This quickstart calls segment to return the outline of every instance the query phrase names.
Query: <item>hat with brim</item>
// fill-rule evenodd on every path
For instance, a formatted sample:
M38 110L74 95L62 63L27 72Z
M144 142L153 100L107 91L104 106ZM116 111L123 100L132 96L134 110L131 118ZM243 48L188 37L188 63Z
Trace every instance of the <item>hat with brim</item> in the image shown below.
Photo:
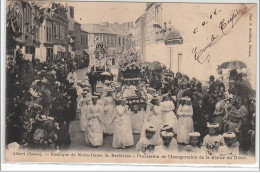
M153 88L148 88L148 91L152 91L154 92L157 91Z
M235 138L236 136L236 134L232 132L227 132L223 134L223 137L226 138Z
M99 96L100 96L100 93L98 92L94 92L94 95Z
M218 128L219 126L219 124L217 123L207 123L207 127L210 128Z

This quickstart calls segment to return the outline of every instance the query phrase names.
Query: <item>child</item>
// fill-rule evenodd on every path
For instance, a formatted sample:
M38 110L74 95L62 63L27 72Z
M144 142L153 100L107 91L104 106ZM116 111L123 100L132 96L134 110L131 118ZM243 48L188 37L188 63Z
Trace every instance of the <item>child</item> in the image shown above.
M202 150L199 145L200 141L199 142L200 134L199 132L192 132L194 133L189 133L190 138L190 142L189 145L188 145L182 149L186 152L191 153L203 154L202 153L204 154L203 148Z
M137 151L145 154L149 153L153 153L154 151L154 149L157 143L156 142L154 139L154 135L155 135L156 128L152 126L148 126L145 131L145 137L140 139L140 140L136 145L136 147Z
M115 148L123 148L134 145L134 141L132 131L131 123L130 118L128 114L128 108L125 104L125 100L122 98L120 98L120 102L122 102L116 108L117 114L118 114L115 121L116 121L115 126L113 137L113 142L112 147Z
M155 151L156 153L169 152L178 152L178 146L177 141L172 137L174 137L174 133L172 132L168 132L163 130L160 135L161 135L162 140L162 144L158 146L155 147Z
M220 146L223 145L224 145L224 140L223 136L219 134L219 124L217 123L211 123L213 124L208 123L207 126L209 130L209 134L205 136L203 142L202 146L205 151L210 155L215 154L217 153Z
M224 133L223 136L225 141L225 145L224 146L220 146L219 149L219 154L222 155L231 155L229 156L239 155L239 142L236 141L236 137L235 133L231 132L226 132L228 133Z
M189 133L193 132L193 118L192 120L193 113L193 109L191 104L191 100L189 97L185 97L181 99L183 100L183 105L182 102L179 106L177 113L179 117L178 124L179 124L179 128L177 132L178 132L177 139L178 143L184 144L188 144L189 140Z

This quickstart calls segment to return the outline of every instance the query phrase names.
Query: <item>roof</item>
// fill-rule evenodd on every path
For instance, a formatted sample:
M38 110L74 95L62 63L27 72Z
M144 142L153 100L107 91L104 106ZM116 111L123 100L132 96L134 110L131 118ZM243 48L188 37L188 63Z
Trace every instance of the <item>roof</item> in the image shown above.
M113 34L117 34L114 32L105 25L97 24L82 24L81 27L84 31L91 33L100 33Z
M121 24L117 23L118 22L112 24L108 23L109 30L110 29L117 34L122 35L129 35L129 32L126 30L125 30L123 26L120 26L122 25Z
M177 30L173 28L169 34L167 34L164 40L166 41L169 40L178 39L182 38L180 32Z

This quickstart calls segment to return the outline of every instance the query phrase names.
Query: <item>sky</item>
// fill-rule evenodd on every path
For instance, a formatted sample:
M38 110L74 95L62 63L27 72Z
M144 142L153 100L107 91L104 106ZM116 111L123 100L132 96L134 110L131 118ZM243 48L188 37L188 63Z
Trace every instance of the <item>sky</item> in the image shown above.
M75 19L80 23L95 23L108 22L112 23L116 22L120 23L133 21L134 22L144 13L146 5L145 3L139 3L111 2L69 2L66 4L73 6L74 6Z

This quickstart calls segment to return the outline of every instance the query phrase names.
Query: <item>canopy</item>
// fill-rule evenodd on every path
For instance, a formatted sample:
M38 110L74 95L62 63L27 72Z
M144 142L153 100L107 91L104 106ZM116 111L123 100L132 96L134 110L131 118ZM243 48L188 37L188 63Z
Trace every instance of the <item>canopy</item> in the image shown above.
M230 67L236 67L236 69L240 69L247 68L247 66L244 62L240 61L228 61L230 62L225 62L221 64L218 68L218 70L221 69L226 69Z

